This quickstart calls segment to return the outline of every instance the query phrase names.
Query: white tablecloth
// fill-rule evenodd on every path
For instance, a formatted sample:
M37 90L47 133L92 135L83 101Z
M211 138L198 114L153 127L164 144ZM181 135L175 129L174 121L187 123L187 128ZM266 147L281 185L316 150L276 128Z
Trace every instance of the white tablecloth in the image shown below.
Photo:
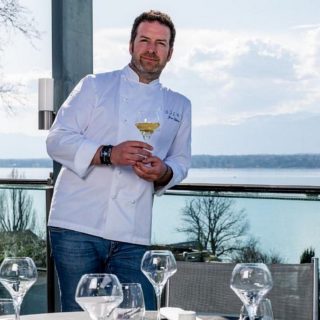
M56 313L37 314L31 315L27 315L21 316L21 320L90 320L89 315L85 312L58 312ZM156 317L156 313L152 311L147 311L145 319L148 320L155 319Z
M37 314L20 316L21 320L89 320L89 315L85 312L57 312L57 313Z
M21 320L90 320L89 315L85 312L70 312L66 313L58 312L56 313L38 314L21 316ZM200 314L200 318L198 317L197 316L197 320L220 320L229 319L224 317L216 316L201 316ZM156 312L151 311L147 311L146 314L145 320L155 320L156 318Z

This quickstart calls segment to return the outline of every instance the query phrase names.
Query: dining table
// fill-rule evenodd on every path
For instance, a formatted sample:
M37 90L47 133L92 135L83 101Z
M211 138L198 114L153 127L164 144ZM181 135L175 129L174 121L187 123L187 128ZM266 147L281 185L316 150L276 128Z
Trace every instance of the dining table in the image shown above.
M46 313L38 314L24 315L20 316L21 320L90 320L90 318L87 312L81 311L79 312L64 312ZM211 315L207 314L203 315L199 314L201 315L197 315L196 320L238 320L238 318L234 317L229 317L217 315ZM155 320L156 318L156 312L154 311L146 311L145 318L143 319L148 320Z

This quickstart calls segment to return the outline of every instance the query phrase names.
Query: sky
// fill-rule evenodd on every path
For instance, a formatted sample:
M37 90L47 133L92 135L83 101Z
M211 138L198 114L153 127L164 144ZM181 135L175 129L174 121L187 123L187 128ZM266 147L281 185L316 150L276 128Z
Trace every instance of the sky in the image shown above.
M154 9L165 11L171 16L176 26L177 33L173 57L160 77L163 84L186 95L192 102L192 154L245 154L268 153L318 153L320 142L320 2L316 0L223 0L200 0L196 2L189 0L93 0L94 42L94 72L103 72L121 68L129 62L128 43L131 26L135 17L143 11ZM11 113L0 107L0 157L25 157L26 153L31 156L46 157L44 141L47 132L37 130L37 79L41 77L51 77L51 0L21 0L21 4L29 9L35 20L41 33L41 40L34 40L32 45L19 34L11 33L1 45L0 58L2 81L20 84L20 94L18 100L13 102L16 106ZM17 148L11 148L22 138L24 142Z

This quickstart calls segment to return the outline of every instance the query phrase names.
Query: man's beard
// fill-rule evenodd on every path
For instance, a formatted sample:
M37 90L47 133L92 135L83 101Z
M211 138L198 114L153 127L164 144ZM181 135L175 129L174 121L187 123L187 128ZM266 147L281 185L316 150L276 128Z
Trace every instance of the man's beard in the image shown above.
M162 65L159 63L160 59L154 54L145 53L141 55L138 58L134 56L134 53L132 56L131 62L131 66L140 74L145 78L151 81L157 79L160 75L166 64ZM152 59L149 63L148 58ZM145 58L147 59L142 59Z

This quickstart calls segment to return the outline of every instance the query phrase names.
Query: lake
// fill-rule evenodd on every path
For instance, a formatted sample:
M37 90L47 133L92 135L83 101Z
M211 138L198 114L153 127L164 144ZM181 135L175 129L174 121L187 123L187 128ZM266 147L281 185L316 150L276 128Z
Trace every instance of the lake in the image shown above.
M320 253L320 201L236 198L232 201L234 210L245 210L250 226L248 235L256 238L264 251L277 253L287 262L297 263L303 250L312 246L316 251L318 257ZM213 183L250 184L293 185L320 185L320 170L316 169L191 169L188 178L183 182L194 183ZM155 197L152 236L152 243L165 244L181 242L188 240L187 235L176 230L182 225L182 210L186 203L192 197L185 197L169 195L161 197ZM23 173L26 179L47 179L52 168L18 168L19 172ZM44 194L38 192L35 196L37 205L37 211L44 213ZM0 178L8 178L11 168L0 168Z

